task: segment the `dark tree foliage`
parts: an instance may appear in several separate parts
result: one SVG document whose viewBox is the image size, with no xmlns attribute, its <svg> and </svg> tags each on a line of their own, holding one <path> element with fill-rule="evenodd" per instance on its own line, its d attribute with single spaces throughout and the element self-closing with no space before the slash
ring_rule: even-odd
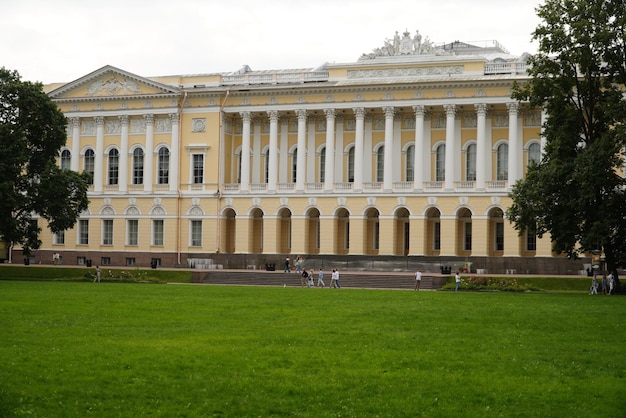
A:
<svg viewBox="0 0 626 418">
<path fill-rule="evenodd" d="M 622 0 L 593 1 L 581 0 L 548 0 L 536 10 L 542 22 L 533 33 L 533 39 L 539 41 L 539 52 L 530 59 L 530 81 L 514 85 L 513 97 L 544 109 L 548 117 L 542 128 L 546 143 L 541 163 L 529 167 L 526 178 L 517 182 L 512 189 L 513 204 L 507 212 L 509 219 L 521 233 L 527 230 L 536 232 L 540 236 L 548 232 L 553 240 L 553 251 L 574 257 L 598 249 L 604 251 L 608 269 L 612 271 L 621 266 L 626 266 L 626 183 L 624 179 L 626 135 L 626 100 L 624 96 L 626 80 L 626 55 L 625 50 L 626 2 Z"/>
<path fill-rule="evenodd" d="M 59 232 L 74 226 L 80 213 L 88 207 L 87 191 L 89 176 L 68 170 L 61 170 L 56 163 L 61 148 L 66 142 L 66 120 L 63 114 L 44 92 L 41 84 L 22 81 L 18 73 L 0 67 L 0 238 L 11 246 L 21 245 L 27 253 L 40 247 L 39 233 L 41 229 L 34 220 L 37 215 L 46 220 L 52 232 Z"/>
</svg>

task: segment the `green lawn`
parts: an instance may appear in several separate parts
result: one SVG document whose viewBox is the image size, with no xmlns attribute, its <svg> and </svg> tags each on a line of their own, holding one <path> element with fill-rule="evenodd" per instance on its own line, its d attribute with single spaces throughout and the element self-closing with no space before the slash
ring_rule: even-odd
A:
<svg viewBox="0 0 626 418">
<path fill-rule="evenodd" d="M 623 417 L 626 406 L 626 384 L 623 360 L 626 344 L 623 319 L 626 310 L 624 297 L 580 294 L 485 292 L 423 292 L 378 290 L 282 288 L 70 282 L 0 282 L 0 417 L 131 417 L 142 416 L 185 417 L 301 416 L 306 417 Z"/>
</svg>

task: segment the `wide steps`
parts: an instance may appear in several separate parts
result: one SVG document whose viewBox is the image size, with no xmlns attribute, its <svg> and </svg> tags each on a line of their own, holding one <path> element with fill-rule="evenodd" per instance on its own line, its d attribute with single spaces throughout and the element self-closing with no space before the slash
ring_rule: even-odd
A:
<svg viewBox="0 0 626 418">
<path fill-rule="evenodd" d="M 221 285 L 262 286 L 301 287 L 301 278 L 300 274 L 275 271 L 273 272 L 254 270 L 212 270 L 210 271 L 198 271 L 193 273 L 193 281 L 197 283 Z M 398 289 L 413 290 L 415 286 L 413 274 L 409 272 L 403 273 L 358 272 L 341 273 L 340 280 L 341 287 L 350 288 L 379 289 Z M 445 281 L 445 277 L 424 273 L 422 277 L 421 290 L 427 290 L 439 289 Z M 330 284 L 330 272 L 326 272 L 324 279 L 327 288 Z M 317 283 L 317 275 L 314 275 L 314 282 Z"/>
</svg>

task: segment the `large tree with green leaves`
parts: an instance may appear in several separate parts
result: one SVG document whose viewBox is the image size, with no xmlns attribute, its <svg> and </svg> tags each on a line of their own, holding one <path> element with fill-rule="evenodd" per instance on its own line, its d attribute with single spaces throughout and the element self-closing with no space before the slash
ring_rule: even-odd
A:
<svg viewBox="0 0 626 418">
<path fill-rule="evenodd" d="M 66 118 L 57 106 L 45 93 L 42 84 L 22 81 L 18 72 L 0 68 L 0 238 L 11 246 L 20 245 L 27 253 L 41 246 L 39 236 L 41 229 L 34 220 L 38 217 L 45 219 L 51 231 L 59 232 L 74 226 L 80 213 L 88 207 L 87 190 L 89 182 L 88 175 L 61 169 L 57 163 L 61 147 L 66 143 Z"/>
<path fill-rule="evenodd" d="M 526 178 L 514 184 L 511 195 L 513 203 L 506 213 L 519 231 L 534 231 L 540 236 L 548 232 L 553 240 L 554 251 L 574 257 L 598 249 L 605 253 L 608 270 L 614 271 L 618 266 L 626 266 L 626 183 L 624 178 L 626 137 L 626 101 L 624 96 L 626 80 L 626 55 L 625 50 L 626 4 L 624 0 L 548 0 L 536 10 L 542 21 L 533 33 L 533 39 L 539 42 L 539 52 L 530 58 L 529 69 L 530 81 L 514 86 L 513 97 L 545 110 L 548 117 L 542 128 L 546 143 L 541 164 L 529 166 Z"/>
</svg>

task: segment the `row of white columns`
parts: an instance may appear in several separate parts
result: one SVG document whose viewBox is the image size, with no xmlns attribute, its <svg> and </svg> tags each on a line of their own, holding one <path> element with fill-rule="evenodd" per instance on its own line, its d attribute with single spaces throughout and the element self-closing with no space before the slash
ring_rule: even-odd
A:
<svg viewBox="0 0 626 418">
<path fill-rule="evenodd" d="M 430 159 L 430 139 L 425 136 L 430 129 L 425 126 L 426 109 L 424 105 L 413 106 L 415 117 L 414 189 L 418 190 L 422 189 Z M 445 105 L 446 118 L 445 157 L 445 189 L 453 190 L 455 181 L 459 179 L 461 174 L 457 157 L 460 153 L 460 138 L 456 130 L 456 105 Z M 487 104 L 475 104 L 477 119 L 476 189 L 484 190 L 488 181 L 487 168 L 491 166 L 490 131 L 487 130 Z M 508 184 L 512 185 L 522 177 L 523 157 L 522 141 L 519 135 L 518 103 L 507 103 L 509 114 L 508 139 L 509 143 L 508 166 Z M 394 160 L 394 107 L 384 107 L 385 120 L 384 149 L 384 168 L 383 189 L 390 192 L 393 188 Z M 363 183 L 365 157 L 364 150 L 364 134 L 365 108 L 354 108 L 355 126 L 354 190 L 363 190 Z M 335 109 L 325 109 L 326 125 L 326 156 L 324 178 L 324 190 L 329 191 L 334 190 L 335 172 Z M 307 110 L 300 109 L 295 111 L 298 119 L 297 142 L 296 191 L 303 191 L 305 187 L 306 159 L 307 142 L 306 138 L 307 124 Z M 251 129 L 252 117 L 251 112 L 240 112 L 243 123 L 242 135 L 240 191 L 249 191 L 251 174 L 249 157 L 251 150 Z M 269 156 L 267 187 L 268 191 L 276 191 L 278 171 L 278 110 L 267 111 L 270 123 Z"/>
<path fill-rule="evenodd" d="M 148 114 L 144 116 L 146 124 L 144 164 L 143 190 L 150 193 L 153 189 L 154 158 L 155 154 L 154 145 L 154 115 Z M 94 118 L 96 123 L 96 135 L 93 188 L 94 192 L 102 192 L 104 185 L 104 163 L 106 157 L 104 147 L 104 117 L 98 116 Z M 124 192 L 128 190 L 129 156 L 129 115 L 119 115 L 121 131 L 119 170 L 119 191 Z M 171 138 L 169 160 L 169 191 L 176 191 L 178 187 L 178 181 L 179 169 L 178 165 L 179 145 L 179 114 L 170 114 L 171 126 Z M 70 168 L 75 171 L 80 171 L 79 165 L 81 148 L 80 133 L 80 118 L 75 116 L 71 119 L 72 129 L 72 143 Z"/>
</svg>

